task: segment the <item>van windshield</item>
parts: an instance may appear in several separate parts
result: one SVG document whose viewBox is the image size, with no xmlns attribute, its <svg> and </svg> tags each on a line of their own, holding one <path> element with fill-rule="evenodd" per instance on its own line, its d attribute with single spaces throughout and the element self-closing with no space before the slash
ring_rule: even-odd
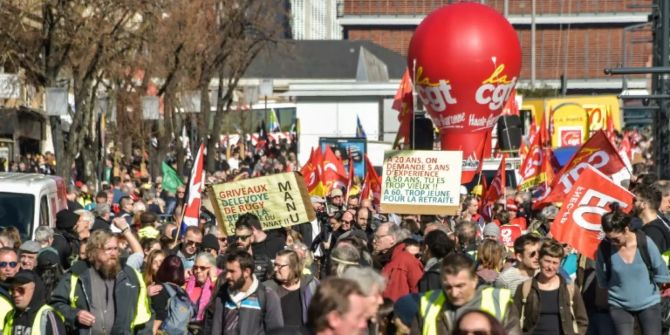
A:
<svg viewBox="0 0 670 335">
<path fill-rule="evenodd" d="M 9 227 L 13 226 L 17 228 L 20 234 L 22 240 L 27 240 L 31 234 L 32 225 L 34 214 L 34 208 L 35 198 L 32 194 L 27 194 L 0 192 L 0 227 Z"/>
</svg>

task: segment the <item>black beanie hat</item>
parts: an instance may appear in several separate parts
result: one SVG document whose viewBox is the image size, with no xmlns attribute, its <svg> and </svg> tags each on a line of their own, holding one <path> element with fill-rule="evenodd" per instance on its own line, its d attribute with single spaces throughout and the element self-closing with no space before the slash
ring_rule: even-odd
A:
<svg viewBox="0 0 670 335">
<path fill-rule="evenodd" d="M 56 218 L 56 228 L 67 231 L 71 230 L 76 224 L 79 219 L 79 215 L 69 210 L 65 209 L 57 213 Z"/>
</svg>

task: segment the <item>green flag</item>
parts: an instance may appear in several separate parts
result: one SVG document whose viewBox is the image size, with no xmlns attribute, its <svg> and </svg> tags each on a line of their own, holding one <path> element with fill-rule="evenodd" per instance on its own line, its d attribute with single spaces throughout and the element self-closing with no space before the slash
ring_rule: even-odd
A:
<svg viewBox="0 0 670 335">
<path fill-rule="evenodd" d="M 177 171 L 175 170 L 169 165 L 165 162 L 163 162 L 161 167 L 163 175 L 163 179 L 162 184 L 163 189 L 173 193 L 176 193 L 178 187 L 183 185 L 182 179 L 178 175 Z"/>
</svg>

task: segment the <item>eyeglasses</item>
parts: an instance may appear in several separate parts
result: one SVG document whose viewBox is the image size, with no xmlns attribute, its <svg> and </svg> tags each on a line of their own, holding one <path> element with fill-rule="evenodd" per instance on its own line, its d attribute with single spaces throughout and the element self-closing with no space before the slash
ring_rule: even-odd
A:
<svg viewBox="0 0 670 335">
<path fill-rule="evenodd" d="M 26 292 L 26 288 L 22 286 L 17 286 L 12 288 L 12 293 L 16 295 L 24 295 Z"/>
<path fill-rule="evenodd" d="M 16 262 L 0 262 L 0 268 L 4 268 L 8 266 L 12 268 L 14 268 L 19 264 Z"/>
<path fill-rule="evenodd" d="M 203 251 L 207 253 L 217 252 L 218 254 L 217 250 L 216 250 L 212 248 L 204 248 L 204 250 Z"/>
<path fill-rule="evenodd" d="M 228 241 L 227 237 L 221 237 L 217 239 L 219 240 L 217 241 L 222 242 L 226 242 Z"/>
<path fill-rule="evenodd" d="M 199 247 L 201 243 L 201 242 L 194 241 L 190 240 L 186 240 L 186 245 L 188 246 L 192 246 Z"/>
<path fill-rule="evenodd" d="M 119 251 L 119 248 L 117 247 L 111 247 L 107 248 L 104 248 L 104 251 L 108 254 L 117 252 L 116 253 L 120 252 Z"/>
<path fill-rule="evenodd" d="M 375 234 L 374 237 L 374 239 L 378 240 L 384 237 L 389 236 L 388 234 L 380 235 Z"/>
<path fill-rule="evenodd" d="M 288 266 L 290 264 L 277 264 L 275 263 L 273 267 L 279 270 L 280 270 L 284 267 Z"/>
<path fill-rule="evenodd" d="M 248 235 L 236 235 L 236 238 L 241 241 L 246 241 L 248 239 L 253 235 L 250 234 Z"/>
<path fill-rule="evenodd" d="M 538 251 L 535 250 L 533 251 L 529 254 L 530 259 L 531 258 L 533 258 L 537 256 L 538 255 Z"/>
<path fill-rule="evenodd" d="M 195 264 L 192 268 L 193 271 L 205 271 L 210 269 L 210 267 L 202 266 L 195 266 Z"/>
<path fill-rule="evenodd" d="M 346 224 L 350 224 L 348 225 L 352 224 L 353 221 L 343 220 L 342 219 L 342 223 Z"/>
</svg>

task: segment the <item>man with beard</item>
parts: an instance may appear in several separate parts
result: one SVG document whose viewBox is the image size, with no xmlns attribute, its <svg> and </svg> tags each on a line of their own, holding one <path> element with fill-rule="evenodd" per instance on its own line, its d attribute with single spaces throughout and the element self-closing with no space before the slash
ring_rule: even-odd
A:
<svg viewBox="0 0 670 335">
<path fill-rule="evenodd" d="M 11 293 L 16 309 L 7 316 L 3 329 L 3 334 L 36 334 L 51 335 L 66 334 L 65 326 L 52 307 L 46 304 L 47 300 L 47 292 L 41 279 L 32 270 L 21 270 L 12 278 L 7 282 L 11 289 Z"/>
<path fill-rule="evenodd" d="M 241 250 L 243 250 L 252 255 L 254 264 L 253 272 L 257 279 L 262 282 L 270 278 L 272 267 L 271 258 L 263 253 L 257 253 L 255 249 L 251 247 L 255 241 L 255 236 L 253 233 L 253 228 L 242 215 L 236 224 L 235 235 L 236 240 L 235 247 Z"/>
<path fill-rule="evenodd" d="M 662 254 L 666 251 L 670 249 L 670 221 L 664 215 L 659 214 L 658 210 L 662 196 L 660 191 L 652 186 L 640 184 L 632 191 L 635 195 L 634 210 L 634 214 L 643 222 L 642 231 L 654 241 L 659 250 Z"/>
<path fill-rule="evenodd" d="M 206 312 L 202 334 L 264 334 L 271 330 L 283 327 L 283 315 L 279 298 L 275 292 L 261 283 L 253 274 L 254 262 L 250 254 L 242 250 L 233 250 L 226 256 L 225 273 L 225 281 L 215 295 Z"/>
<path fill-rule="evenodd" d="M 401 243 L 399 238 L 401 231 L 399 227 L 393 223 L 387 222 L 380 225 L 374 235 L 374 251 L 376 255 L 377 261 L 382 267 L 381 271 L 384 276 L 388 278 L 388 284 L 383 294 L 384 298 L 388 298 L 394 301 L 405 295 L 418 292 L 418 284 L 423 275 L 423 267 L 420 261 L 414 256 L 405 250 L 405 245 Z"/>
<path fill-rule="evenodd" d="M 129 266 L 121 266 L 119 262 L 119 253 L 118 240 L 110 230 L 97 230 L 92 233 L 86 245 L 86 266 L 78 266 L 62 278 L 52 295 L 52 304 L 64 317 L 67 327 L 73 331 L 78 330 L 78 334 L 127 334 L 128 332 L 136 334 L 152 334 L 153 320 L 149 306 L 146 286 L 143 281 L 141 274 Z M 121 230 L 125 233 L 129 226 Z"/>
</svg>

